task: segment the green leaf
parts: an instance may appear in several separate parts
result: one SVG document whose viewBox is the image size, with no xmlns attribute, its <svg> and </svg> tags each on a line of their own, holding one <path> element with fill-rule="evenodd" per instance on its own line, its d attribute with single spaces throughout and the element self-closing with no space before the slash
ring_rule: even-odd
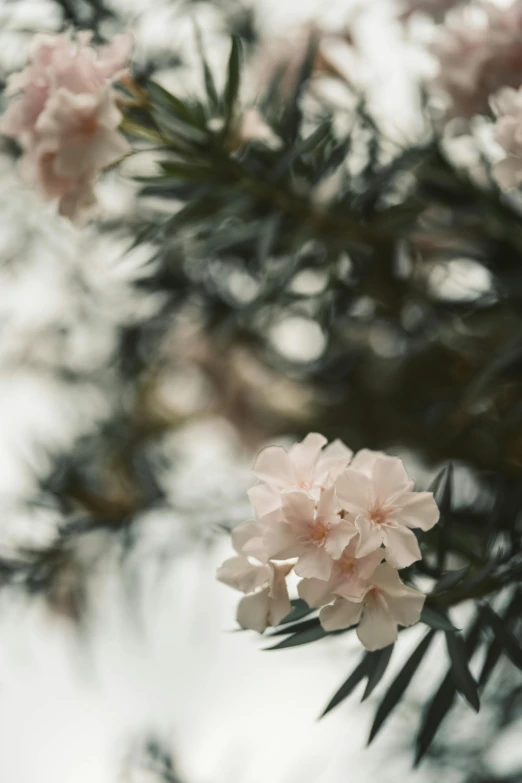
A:
<svg viewBox="0 0 522 783">
<path fill-rule="evenodd" d="M 213 112 L 218 111 L 220 104 L 220 100 L 213 76 L 205 55 L 204 45 L 200 29 L 194 20 L 195 35 L 198 52 L 202 63 L 205 87 L 210 107 Z"/>
<path fill-rule="evenodd" d="M 468 667 L 468 659 L 465 646 L 460 636 L 450 632 L 446 632 L 446 642 L 451 664 L 451 673 L 455 685 L 457 689 L 466 699 L 477 713 L 480 709 L 480 703 L 477 685 Z"/>
<path fill-rule="evenodd" d="M 453 464 L 450 463 L 441 469 L 432 482 L 429 489 L 433 494 L 441 513 L 447 512 L 451 508 L 453 489 L 453 481 L 454 471 Z"/>
<path fill-rule="evenodd" d="M 414 766 L 418 765 L 428 749 L 440 726 L 453 704 L 456 693 L 456 689 L 451 669 L 447 674 L 431 700 L 427 705 L 424 711 L 420 729 L 416 741 L 416 750 Z M 465 651 L 467 658 L 471 658 L 475 650 L 481 634 L 482 620 L 480 613 L 477 613 L 464 642 Z M 452 639 L 461 639 L 457 635 L 451 634 Z"/>
<path fill-rule="evenodd" d="M 233 118 L 235 107 L 239 92 L 240 82 L 241 52 L 241 45 L 239 37 L 233 36 L 227 71 L 227 78 L 224 93 L 224 100 L 226 116 L 225 127 L 228 129 Z"/>
<path fill-rule="evenodd" d="M 296 622 L 307 616 L 314 611 L 304 600 L 299 598 L 291 600 L 292 608 L 291 612 L 278 624 L 283 625 Z"/>
<path fill-rule="evenodd" d="M 367 699 L 381 680 L 385 672 L 392 655 L 394 644 L 392 644 L 387 647 L 369 654 L 368 667 L 368 682 L 362 700 L 363 701 Z"/>
<path fill-rule="evenodd" d="M 270 638 L 276 636 L 287 635 L 291 633 L 299 632 L 308 630 L 308 629 L 317 627 L 320 623 L 319 619 L 316 616 L 315 618 L 304 620 L 301 622 L 297 622 L 291 627 L 279 628 L 268 635 Z"/>
<path fill-rule="evenodd" d="M 190 107 L 181 100 L 169 92 L 157 83 L 150 81 L 147 86 L 147 91 L 155 103 L 166 112 L 171 112 L 182 122 L 200 130 L 206 130 L 205 126 L 200 117 L 190 109 Z"/>
<path fill-rule="evenodd" d="M 302 119 L 302 114 L 300 106 L 301 99 L 306 85 L 312 73 L 318 45 L 317 36 L 313 35 L 310 39 L 307 51 L 301 65 L 297 76 L 293 94 L 286 105 L 282 124 L 281 133 L 286 141 L 290 144 L 294 144 L 298 137 Z"/>
<path fill-rule="evenodd" d="M 453 489 L 453 477 L 454 473 L 453 464 L 449 463 L 436 476 L 430 487 L 440 511 L 440 519 L 436 529 L 436 544 L 437 561 L 439 569 L 443 569 L 444 567 L 446 552 L 448 548 L 447 533 L 447 516 L 451 510 Z"/>
<path fill-rule="evenodd" d="M 469 570 L 469 566 L 464 567 L 464 568 L 446 571 L 437 582 L 432 592 L 434 594 L 438 594 L 443 593 L 459 584 L 465 577 Z"/>
<path fill-rule="evenodd" d="M 496 637 L 501 644 L 505 652 L 512 662 L 518 669 L 522 670 L 522 648 L 519 641 L 508 627 L 505 621 L 501 619 L 489 605 L 485 604 L 482 608 L 483 615 L 493 631 Z"/>
<path fill-rule="evenodd" d="M 442 722 L 451 708 L 455 697 L 456 691 L 452 677 L 448 674 L 444 679 L 430 702 L 428 703 L 417 739 L 414 766 L 417 766 L 429 747 Z"/>
<path fill-rule="evenodd" d="M 440 609 L 436 609 L 432 606 L 424 604 L 422 611 L 420 620 L 430 627 L 437 630 L 441 630 L 449 632 L 455 632 L 460 630 L 453 625 L 447 615 Z"/>
<path fill-rule="evenodd" d="M 359 683 L 367 674 L 369 654 L 367 652 L 363 657 L 358 665 L 339 689 L 334 695 L 324 710 L 320 717 L 323 717 L 349 696 Z"/>
<path fill-rule="evenodd" d="M 504 649 L 500 639 L 495 635 L 488 648 L 487 652 L 478 681 L 480 687 L 484 687 L 489 679 Z M 520 610 L 516 593 L 501 618 L 502 624 L 508 624 L 513 620 L 519 616 Z"/>
<path fill-rule="evenodd" d="M 435 630 L 430 630 L 415 649 L 406 663 L 389 687 L 377 710 L 373 724 L 369 735 L 368 744 L 370 744 L 400 700 L 421 662 L 435 634 Z"/>
<path fill-rule="evenodd" d="M 322 627 L 317 619 L 317 625 L 309 625 L 306 629 L 293 633 L 287 638 L 272 647 L 265 648 L 265 650 L 272 650 L 288 648 L 310 643 L 324 638 L 330 634 L 322 628 Z M 277 633 L 271 636 L 277 635 Z"/>
</svg>

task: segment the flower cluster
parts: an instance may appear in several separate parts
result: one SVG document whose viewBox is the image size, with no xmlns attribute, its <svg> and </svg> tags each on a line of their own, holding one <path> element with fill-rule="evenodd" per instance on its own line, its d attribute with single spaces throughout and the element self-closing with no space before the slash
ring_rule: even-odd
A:
<svg viewBox="0 0 522 783">
<path fill-rule="evenodd" d="M 13 98 L 0 123 L 0 130 L 6 135 L 16 139 L 23 150 L 21 165 L 24 177 L 38 188 L 44 198 L 58 201 L 60 214 L 78 222 L 85 210 L 95 202 L 93 184 L 100 171 L 114 163 L 129 151 L 128 143 L 118 130 L 122 117 L 117 105 L 113 84 L 124 75 L 133 42 L 129 33 L 117 36 L 110 45 L 95 50 L 90 44 L 91 34 L 82 32 L 74 38 L 68 33 L 53 35 L 36 35 L 31 44 L 27 66 L 20 72 L 10 75 L 5 93 Z"/>
<path fill-rule="evenodd" d="M 502 87 L 518 87 L 522 82 L 522 0 L 517 0 L 508 7 L 500 7 L 491 2 L 477 1 L 448 17 L 431 46 L 431 51 L 439 62 L 440 70 L 434 86 L 440 90 L 449 101 L 448 116 L 470 118 L 475 115 L 489 112 L 489 98 Z"/>
<path fill-rule="evenodd" d="M 319 620 L 326 630 L 338 630 L 358 624 L 357 633 L 364 646 L 370 650 L 383 648 L 397 639 L 398 625 L 409 626 L 419 620 L 425 596 L 402 582 L 397 571 L 422 558 L 413 529 L 428 530 L 438 522 L 439 512 L 431 492 L 415 492 L 400 459 L 364 449 L 355 455 L 339 440 L 328 445 L 323 435 L 312 433 L 288 451 L 280 447 L 267 447 L 257 458 L 253 469 L 258 481 L 248 492 L 257 518 L 238 527 L 231 533 L 236 556 L 225 561 L 218 571 L 218 579 L 245 594 L 239 604 L 237 618 L 240 626 L 260 632 L 281 622 L 291 609 L 285 577 L 293 570 L 301 580 L 298 585 L 299 596 L 312 608 L 320 609 Z"/>
</svg>

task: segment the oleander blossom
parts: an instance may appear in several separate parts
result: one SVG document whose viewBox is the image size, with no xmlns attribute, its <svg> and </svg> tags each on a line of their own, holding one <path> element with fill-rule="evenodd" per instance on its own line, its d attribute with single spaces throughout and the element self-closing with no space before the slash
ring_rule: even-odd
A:
<svg viewBox="0 0 522 783">
<path fill-rule="evenodd" d="M 489 114 L 489 98 L 502 87 L 518 87 L 522 81 L 522 0 L 517 0 L 506 8 L 500 7 L 491 2 L 477 0 L 447 17 L 445 24 L 438 28 L 438 34 L 431 46 L 431 51 L 439 63 L 439 73 L 433 84 L 434 89 L 444 95 L 448 103 L 447 118 L 458 117 L 468 119 L 478 114 Z"/>
<path fill-rule="evenodd" d="M 395 642 L 398 636 L 398 626 L 410 626 L 419 621 L 426 596 L 419 591 L 405 585 L 401 580 L 398 571 L 385 562 L 375 569 L 362 598 L 357 600 L 347 597 L 337 597 L 333 603 L 320 610 L 320 622 L 325 630 L 334 631 L 357 625 L 357 634 L 364 647 L 371 651 L 384 648 Z"/>
<path fill-rule="evenodd" d="M 23 177 L 37 187 L 43 198 L 57 201 L 60 214 L 81 223 L 87 211 L 95 201 L 94 184 L 100 172 L 123 157 L 131 149 L 119 129 L 122 118 L 113 84 L 125 76 L 133 41 L 131 34 L 117 35 L 110 45 L 96 49 L 90 45 L 90 33 L 78 33 L 75 38 L 69 32 L 56 35 L 36 35 L 30 46 L 27 67 L 9 77 L 5 93 L 12 99 L 0 122 L 0 132 L 17 140 L 22 148 L 21 169 Z"/>
<path fill-rule="evenodd" d="M 492 110 L 496 118 L 495 131 L 495 139 L 507 155 L 494 166 L 494 174 L 500 185 L 507 189 L 511 189 L 519 185 L 522 181 L 522 89 L 516 90 L 509 88 L 504 88 L 491 99 Z"/>
<path fill-rule="evenodd" d="M 292 572 L 301 579 L 297 586 L 298 595 L 312 609 L 320 609 L 319 619 L 325 629 L 331 631 L 358 625 L 358 635 L 363 645 L 371 651 L 389 645 L 397 636 L 399 625 L 407 626 L 419 621 L 425 595 L 402 582 L 398 572 L 422 557 L 414 530 L 427 531 L 438 522 L 439 512 L 431 492 L 416 492 L 401 460 L 379 452 L 363 449 L 354 455 L 340 440 L 329 444 L 321 434 L 312 433 L 288 450 L 275 446 L 264 449 L 255 461 L 254 472 L 258 482 L 249 492 L 256 519 L 236 527 L 232 533 L 232 542 L 237 555 L 225 561 L 216 574 L 219 580 L 245 594 L 239 605 L 237 619 L 241 627 L 261 631 L 278 624 L 291 610 L 285 578 Z"/>
</svg>

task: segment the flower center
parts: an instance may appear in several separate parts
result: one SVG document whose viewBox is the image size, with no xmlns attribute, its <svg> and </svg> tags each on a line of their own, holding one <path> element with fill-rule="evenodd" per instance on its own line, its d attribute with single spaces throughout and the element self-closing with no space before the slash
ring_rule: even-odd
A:
<svg viewBox="0 0 522 783">
<path fill-rule="evenodd" d="M 372 522 L 377 525 L 385 524 L 387 520 L 387 513 L 385 509 L 380 506 L 376 505 L 370 511 L 370 517 Z"/>
<path fill-rule="evenodd" d="M 349 556 L 343 555 L 339 561 L 336 561 L 336 568 L 339 574 L 343 576 L 348 576 L 354 571 L 356 564 L 355 558 Z"/>
<path fill-rule="evenodd" d="M 318 545 L 322 545 L 323 544 L 328 532 L 328 528 L 322 519 L 317 519 L 312 523 L 310 524 L 309 535 L 310 540 Z"/>
<path fill-rule="evenodd" d="M 97 131 L 98 127 L 98 121 L 96 117 L 92 116 L 90 117 L 86 117 L 82 124 L 82 131 L 87 135 L 93 135 Z"/>
</svg>

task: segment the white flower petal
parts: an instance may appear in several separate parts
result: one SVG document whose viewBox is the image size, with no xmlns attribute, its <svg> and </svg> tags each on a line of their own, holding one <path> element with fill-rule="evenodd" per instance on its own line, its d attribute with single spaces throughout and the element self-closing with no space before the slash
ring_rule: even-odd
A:
<svg viewBox="0 0 522 783">
<path fill-rule="evenodd" d="M 421 559 L 422 557 L 417 540 L 413 532 L 404 526 L 386 525 L 384 531 L 385 556 L 388 563 L 395 568 L 402 569 Z"/>
<path fill-rule="evenodd" d="M 322 492 L 317 505 L 317 517 L 326 520 L 335 517 L 337 513 L 339 505 L 336 496 L 334 487 L 331 487 Z"/>
<path fill-rule="evenodd" d="M 237 621 L 242 628 L 256 631 L 261 634 L 268 627 L 271 601 L 268 587 L 260 592 L 242 598 L 238 605 L 236 617 Z"/>
<path fill-rule="evenodd" d="M 395 508 L 393 512 L 393 518 L 398 524 L 405 525 L 410 528 L 419 528 L 424 531 L 431 529 L 438 521 L 440 516 L 439 510 L 431 492 L 407 492 L 394 499 Z"/>
<path fill-rule="evenodd" d="M 277 626 L 290 612 L 292 608 L 288 593 L 286 581 L 286 577 L 290 569 L 288 566 L 278 566 L 272 563 L 273 576 L 269 594 L 270 598 L 269 615 L 270 626 Z"/>
<path fill-rule="evenodd" d="M 330 589 L 330 582 L 314 578 L 306 578 L 301 580 L 298 586 L 298 595 L 312 608 L 318 608 L 334 600 L 334 596 Z"/>
<path fill-rule="evenodd" d="M 426 597 L 425 594 L 404 585 L 402 597 L 397 597 L 387 596 L 387 603 L 394 618 L 400 626 L 411 626 L 419 621 Z"/>
<path fill-rule="evenodd" d="M 285 522 L 268 525 L 265 529 L 263 538 L 268 558 L 282 560 L 292 557 L 297 557 L 302 548 L 297 544 L 295 531 Z"/>
<path fill-rule="evenodd" d="M 372 506 L 372 484 L 368 476 L 351 468 L 347 468 L 337 479 L 335 485 L 336 494 L 342 506 L 342 508 L 351 513 L 356 515 L 367 511 Z"/>
<path fill-rule="evenodd" d="M 374 451 L 367 449 L 362 449 L 356 453 L 351 462 L 350 466 L 354 469 L 364 473 L 369 476 L 371 476 L 372 469 L 376 459 L 381 456 L 386 456 L 382 451 Z"/>
<path fill-rule="evenodd" d="M 378 596 L 372 597 L 372 599 L 365 604 L 364 611 L 360 622 L 357 629 L 357 634 L 362 644 L 367 650 L 372 651 L 384 648 L 395 642 L 398 637 L 398 633 L 397 624 L 391 616 L 384 600 Z"/>
<path fill-rule="evenodd" d="M 348 465 L 352 457 L 353 453 L 341 440 L 337 439 L 324 448 L 320 455 L 317 465 L 317 477 L 320 482 L 324 482 L 327 480 L 335 480 Z"/>
<path fill-rule="evenodd" d="M 235 527 L 232 531 L 231 536 L 233 547 L 238 554 L 243 554 L 243 547 L 253 538 L 262 537 L 264 532 L 263 526 L 256 522 L 250 521 Z"/>
<path fill-rule="evenodd" d="M 327 439 L 318 433 L 309 433 L 302 442 L 296 444 L 289 450 L 289 457 L 292 463 L 297 481 L 311 485 L 315 468 L 322 448 L 327 443 Z"/>
<path fill-rule="evenodd" d="M 356 624 L 359 620 L 363 607 L 362 602 L 354 602 L 341 598 L 337 598 L 332 605 L 322 608 L 320 612 L 319 617 L 322 627 L 328 631 L 335 631 L 350 627 Z"/>
<path fill-rule="evenodd" d="M 294 478 L 292 466 L 288 453 L 282 447 L 276 446 L 269 446 L 261 451 L 256 460 L 253 467 L 253 473 L 259 479 L 273 486 L 281 489 L 286 486 L 291 486 L 294 482 Z"/>
<path fill-rule="evenodd" d="M 266 565 L 254 565 L 245 557 L 238 556 L 227 559 L 217 571 L 216 575 L 218 580 L 237 590 L 245 593 L 249 593 L 261 587 L 268 585 L 272 577 L 272 572 L 270 567 Z"/>
<path fill-rule="evenodd" d="M 301 554 L 295 567 L 295 573 L 299 576 L 305 578 L 315 578 L 323 580 L 327 580 L 331 577 L 333 563 L 332 559 L 322 547 L 309 547 Z"/>
<path fill-rule="evenodd" d="M 280 492 L 273 487 L 264 483 L 258 483 L 249 489 L 247 493 L 255 512 L 256 518 L 264 522 L 269 521 L 274 521 L 282 516 L 281 507 L 281 499 Z"/>
<path fill-rule="evenodd" d="M 384 539 L 383 526 L 374 524 L 367 516 L 361 514 L 355 518 L 355 526 L 360 533 L 360 537 L 357 545 L 356 554 L 357 558 L 362 558 L 380 548 Z"/>
<path fill-rule="evenodd" d="M 384 503 L 396 494 L 407 487 L 412 486 L 403 464 L 402 460 L 396 457 L 384 456 L 378 456 L 375 461 L 372 470 L 372 478 L 374 483 L 376 499 L 381 503 Z"/>
<path fill-rule="evenodd" d="M 315 509 L 315 501 L 304 492 L 284 492 L 281 499 L 284 519 L 293 527 L 298 530 L 308 526 L 313 521 Z"/>
<path fill-rule="evenodd" d="M 350 542 L 358 533 L 357 529 L 354 524 L 345 519 L 330 525 L 325 541 L 324 546 L 326 551 L 333 559 L 337 560 L 342 556 L 343 552 Z"/>
</svg>

